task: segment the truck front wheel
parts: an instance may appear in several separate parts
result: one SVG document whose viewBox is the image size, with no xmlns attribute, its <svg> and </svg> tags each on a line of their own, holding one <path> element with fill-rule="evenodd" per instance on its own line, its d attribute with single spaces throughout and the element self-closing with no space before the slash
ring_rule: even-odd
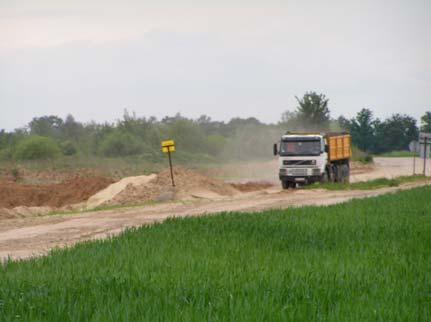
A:
<svg viewBox="0 0 431 322">
<path fill-rule="evenodd" d="M 320 183 L 327 183 L 329 180 L 328 172 L 325 170 L 323 174 L 320 179 Z"/>
<path fill-rule="evenodd" d="M 290 189 L 288 188 L 294 189 L 296 188 L 296 184 L 295 182 L 285 181 L 283 181 L 285 180 L 281 181 L 282 188 L 285 189 Z"/>
</svg>

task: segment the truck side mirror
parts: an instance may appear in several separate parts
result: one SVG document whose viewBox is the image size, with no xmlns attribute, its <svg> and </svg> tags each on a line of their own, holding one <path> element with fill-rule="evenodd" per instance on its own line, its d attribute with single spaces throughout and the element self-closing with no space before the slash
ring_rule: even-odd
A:
<svg viewBox="0 0 431 322">
<path fill-rule="evenodd" d="M 274 143 L 273 148 L 273 152 L 274 156 L 278 155 L 278 147 L 276 143 Z"/>
</svg>

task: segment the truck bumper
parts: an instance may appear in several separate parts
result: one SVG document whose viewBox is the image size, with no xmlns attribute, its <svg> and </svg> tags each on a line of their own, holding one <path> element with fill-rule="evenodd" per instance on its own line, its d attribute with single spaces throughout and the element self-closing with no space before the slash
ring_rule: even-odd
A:
<svg viewBox="0 0 431 322">
<path fill-rule="evenodd" d="M 317 182 L 321 180 L 321 176 L 291 176 L 279 175 L 279 179 L 282 181 L 300 183 L 312 183 Z"/>
<path fill-rule="evenodd" d="M 287 182 L 308 183 L 312 183 L 321 180 L 322 174 L 318 168 L 279 168 L 279 180 Z"/>
<path fill-rule="evenodd" d="M 311 183 L 316 182 L 321 180 L 322 174 L 318 168 L 279 168 L 279 179 L 284 182 L 305 183 Z"/>
</svg>

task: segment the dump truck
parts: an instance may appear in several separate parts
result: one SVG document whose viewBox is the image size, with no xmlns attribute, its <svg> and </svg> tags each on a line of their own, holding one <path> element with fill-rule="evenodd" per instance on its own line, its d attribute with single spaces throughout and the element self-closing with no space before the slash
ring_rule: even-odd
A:
<svg viewBox="0 0 431 322">
<path fill-rule="evenodd" d="M 352 155 L 351 142 L 351 138 L 350 134 L 344 132 L 340 133 L 294 133 L 288 132 L 282 136 L 280 142 L 274 144 L 273 149 L 274 155 L 279 155 L 279 176 L 283 189 L 294 188 L 299 184 L 300 185 L 317 182 L 340 182 L 345 183 L 349 181 L 350 169 L 350 159 Z"/>
</svg>

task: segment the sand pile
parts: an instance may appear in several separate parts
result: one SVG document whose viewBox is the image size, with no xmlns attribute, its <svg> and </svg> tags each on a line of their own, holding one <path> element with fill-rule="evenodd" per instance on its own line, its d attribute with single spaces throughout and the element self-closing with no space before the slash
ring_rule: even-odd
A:
<svg viewBox="0 0 431 322">
<path fill-rule="evenodd" d="M 95 208 L 103 205 L 112 204 L 112 200 L 116 198 L 119 194 L 123 193 L 127 190 L 134 189 L 137 187 L 145 186 L 158 177 L 154 174 L 148 176 L 142 175 L 144 176 L 127 177 L 117 182 L 110 185 L 89 198 L 87 202 L 87 208 Z"/>
<path fill-rule="evenodd" d="M 100 206 L 114 205 L 137 204 L 144 203 L 150 201 L 183 200 L 191 200 L 200 198 L 213 200 L 220 199 L 237 194 L 239 192 L 230 185 L 218 180 L 207 177 L 193 170 L 187 169 L 180 167 L 174 167 L 174 176 L 176 187 L 172 188 L 169 168 L 156 175 L 133 177 L 126 178 L 108 187 L 104 190 L 89 199 L 87 203 L 87 208 L 92 208 Z"/>
</svg>

